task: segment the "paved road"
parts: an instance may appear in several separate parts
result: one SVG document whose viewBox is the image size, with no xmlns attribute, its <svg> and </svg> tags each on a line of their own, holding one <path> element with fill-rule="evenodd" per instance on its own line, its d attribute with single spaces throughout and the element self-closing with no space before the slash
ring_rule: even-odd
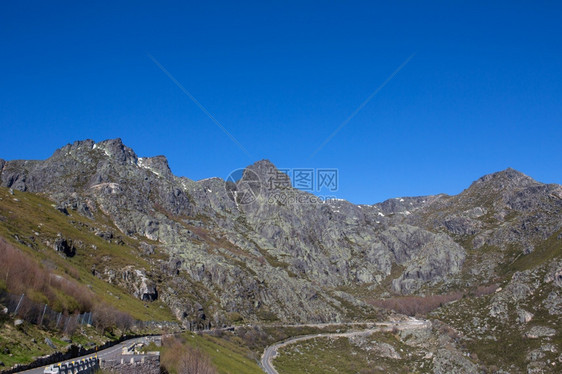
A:
<svg viewBox="0 0 562 374">
<path fill-rule="evenodd" d="M 143 337 L 126 340 L 116 345 L 103 350 L 97 352 L 98 358 L 108 360 L 121 360 L 123 348 L 130 345 L 143 342 L 147 344 L 150 339 L 159 338 L 158 335 L 154 337 Z M 20 372 L 27 374 L 43 374 L 45 367 L 46 366 L 42 366 L 37 368 Z M 69 362 L 76 361 L 94 356 L 96 354 L 92 354 L 83 356 L 60 362 Z M 122 356 L 127 357 L 129 360 L 132 355 Z"/>
<path fill-rule="evenodd" d="M 367 335 L 379 331 L 388 331 L 397 328 L 402 330 L 411 329 L 422 328 L 426 327 L 428 322 L 414 319 L 410 319 L 405 321 L 394 321 L 373 323 L 373 322 L 333 323 L 303 324 L 297 324 L 291 325 L 287 324 L 279 325 L 267 325 L 277 327 L 314 327 L 319 328 L 331 326 L 369 326 L 365 330 L 342 333 L 324 333 L 300 336 L 276 343 L 266 348 L 261 359 L 261 364 L 267 374 L 278 374 L 272 364 L 272 360 L 276 357 L 278 349 L 284 346 L 301 341 L 318 337 L 346 337 L 362 335 Z M 122 356 L 123 347 L 142 342 L 147 344 L 150 339 L 161 338 L 159 335 L 152 337 L 143 337 L 130 339 L 122 342 L 112 347 L 97 352 L 98 358 L 108 360 L 120 360 L 123 356 L 128 361 L 133 355 Z M 43 374 L 44 366 L 21 372 L 27 374 Z M 68 360 L 62 361 L 63 362 L 75 361 L 93 356 L 87 355 Z M 214 330 L 228 330 L 245 326 L 232 327 L 213 329 Z M 210 332 L 210 330 L 201 332 Z"/>
<path fill-rule="evenodd" d="M 365 330 L 342 333 L 324 333 L 307 335 L 291 338 L 274 344 L 266 348 L 261 358 L 261 364 L 264 370 L 268 374 L 279 374 L 273 366 L 272 361 L 277 355 L 280 348 L 293 343 L 320 337 L 348 337 L 373 334 L 371 333 L 382 331 L 389 331 L 395 328 L 402 330 L 418 329 L 427 327 L 429 322 L 415 319 L 410 319 L 405 321 L 372 323 L 332 324 L 326 324 L 314 325 L 315 326 L 338 325 L 370 325 L 371 327 Z M 309 327 L 313 325 L 299 325 Z"/>
</svg>

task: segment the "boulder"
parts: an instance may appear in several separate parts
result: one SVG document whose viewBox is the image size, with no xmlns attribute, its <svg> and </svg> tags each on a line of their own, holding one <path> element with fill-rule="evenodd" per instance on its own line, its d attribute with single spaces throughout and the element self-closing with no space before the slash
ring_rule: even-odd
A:
<svg viewBox="0 0 562 374">
<path fill-rule="evenodd" d="M 562 315 L 562 297 L 559 292 L 555 291 L 552 291 L 543 302 L 543 304 L 547 309 L 550 315 Z"/>
<path fill-rule="evenodd" d="M 67 216 L 69 215 L 69 213 L 65 205 L 61 204 L 57 204 L 59 205 L 56 205 L 55 209 L 60 212 Z"/>
<path fill-rule="evenodd" d="M 47 337 L 44 340 L 45 344 L 46 344 L 50 347 L 54 349 L 56 349 L 57 348 L 55 344 L 52 341 L 52 340 Z"/>
<path fill-rule="evenodd" d="M 140 244 L 139 246 L 144 255 L 150 255 L 154 254 L 155 248 L 155 246 L 147 243 L 145 242 L 140 242 Z"/>
<path fill-rule="evenodd" d="M 97 231 L 95 234 L 101 238 L 107 241 L 111 241 L 111 238 L 112 240 L 114 236 L 113 232 L 109 231 Z"/>
<path fill-rule="evenodd" d="M 526 337 L 531 339 L 535 339 L 545 337 L 551 337 L 555 335 L 557 331 L 553 329 L 548 327 L 542 326 L 533 326 L 525 335 Z"/>
<path fill-rule="evenodd" d="M 527 323 L 531 321 L 534 316 L 533 314 L 529 312 L 522 309 L 518 309 L 520 310 L 517 310 L 518 320 L 520 323 Z"/>
</svg>

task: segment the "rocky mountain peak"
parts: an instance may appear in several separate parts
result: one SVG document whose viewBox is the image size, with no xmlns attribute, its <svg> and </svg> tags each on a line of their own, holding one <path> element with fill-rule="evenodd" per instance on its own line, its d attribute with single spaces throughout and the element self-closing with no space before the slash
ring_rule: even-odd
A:
<svg viewBox="0 0 562 374">
<path fill-rule="evenodd" d="M 81 152 L 86 151 L 90 151 L 94 147 L 95 143 L 92 139 L 85 139 L 87 140 L 74 141 L 71 145 L 70 143 L 58 149 L 53 153 L 52 157 L 55 158 L 59 157 L 63 157 L 67 155 Z"/>
<path fill-rule="evenodd" d="M 102 149 L 106 154 L 108 156 L 122 164 L 129 163 L 137 163 L 138 158 L 134 151 L 130 148 L 124 145 L 120 137 L 115 139 L 111 139 L 100 142 L 93 145 L 92 149 Z"/>
<path fill-rule="evenodd" d="M 265 174 L 270 171 L 273 170 L 278 170 L 277 168 L 270 160 L 266 159 L 262 159 L 262 160 L 257 161 L 251 165 L 247 166 L 247 169 L 251 169 L 255 172 L 260 172 L 260 174 Z"/>
<path fill-rule="evenodd" d="M 249 179 L 256 180 L 256 176 L 263 186 L 269 186 L 273 188 L 286 188 L 291 187 L 291 182 L 288 175 L 280 170 L 270 161 L 266 159 L 264 159 L 254 163 L 246 168 L 243 179 Z"/>
<path fill-rule="evenodd" d="M 120 164 L 128 163 L 133 164 L 137 163 L 138 157 L 132 149 L 124 145 L 120 138 L 108 139 L 97 143 L 90 139 L 76 141 L 71 144 L 68 144 L 54 152 L 51 158 L 56 160 L 62 157 L 73 156 L 80 159 L 88 158 L 92 156 L 92 151 L 103 152 L 106 156 Z"/>
<path fill-rule="evenodd" d="M 504 169 L 505 170 L 486 175 L 478 179 L 471 185 L 469 189 L 476 187 L 480 188 L 485 187 L 495 190 L 501 190 L 517 188 L 523 188 L 539 184 L 541 184 L 523 173 L 511 168 Z"/>
</svg>

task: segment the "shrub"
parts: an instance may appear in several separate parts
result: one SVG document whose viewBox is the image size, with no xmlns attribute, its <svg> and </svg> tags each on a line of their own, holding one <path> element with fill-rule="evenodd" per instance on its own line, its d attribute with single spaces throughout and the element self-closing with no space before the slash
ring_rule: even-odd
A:
<svg viewBox="0 0 562 374">
<path fill-rule="evenodd" d="M 463 294 L 460 292 L 456 292 L 447 294 L 424 296 L 404 296 L 385 299 L 374 300 L 370 302 L 373 305 L 380 308 L 392 310 L 398 313 L 405 314 L 411 316 L 420 315 L 424 315 L 445 304 L 462 298 Z"/>
<path fill-rule="evenodd" d="M 106 304 L 99 304 L 93 307 L 93 325 L 103 333 L 108 332 L 112 333 L 115 329 L 119 329 L 122 331 L 127 331 L 131 329 L 134 323 L 133 318 L 127 313 L 118 310 Z"/>
<path fill-rule="evenodd" d="M 184 341 L 173 336 L 163 339 L 163 347 L 161 359 L 161 364 L 167 372 L 175 372 L 179 374 L 218 374 L 217 370 L 211 362 L 210 357 L 205 353 L 200 350 L 189 345 Z"/>
<path fill-rule="evenodd" d="M 9 292 L 15 294 L 26 294 L 29 298 L 38 303 L 45 303 L 51 306 L 56 310 L 61 311 L 65 310 L 70 311 L 77 309 L 81 311 L 89 310 L 92 306 L 93 294 L 90 290 L 74 281 L 69 280 L 62 276 L 52 273 L 41 266 L 40 264 L 17 248 L 0 238 L 0 277 L 3 287 Z"/>
<path fill-rule="evenodd" d="M 499 284 L 490 284 L 492 285 L 484 286 L 482 285 L 477 287 L 471 294 L 477 297 L 479 297 L 489 295 L 494 293 L 499 286 L 497 285 Z"/>
</svg>

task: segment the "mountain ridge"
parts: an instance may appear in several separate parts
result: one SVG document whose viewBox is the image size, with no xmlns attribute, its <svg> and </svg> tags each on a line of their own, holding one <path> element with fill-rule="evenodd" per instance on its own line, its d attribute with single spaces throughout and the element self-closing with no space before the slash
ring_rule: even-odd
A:
<svg viewBox="0 0 562 374">
<path fill-rule="evenodd" d="M 157 242 L 170 257 L 170 261 L 179 261 L 186 274 L 186 282 L 203 282 L 208 296 L 217 293 L 229 301 L 217 302 L 209 309 L 220 314 L 243 311 L 247 318 L 255 318 L 260 310 L 282 320 L 297 318 L 304 320 L 338 320 L 346 317 L 352 309 L 369 310 L 363 299 L 338 290 L 343 287 L 366 288 L 383 296 L 391 292 L 408 294 L 461 287 L 465 264 L 473 249 L 488 245 L 497 246 L 503 257 L 502 243 L 514 243 L 525 252 L 532 252 L 536 239 L 546 240 L 560 225 L 543 213 L 525 218 L 529 222 L 540 222 L 541 230 L 517 232 L 504 227 L 510 214 L 529 214 L 534 209 L 560 209 L 560 205 L 546 197 L 559 192 L 560 185 L 544 185 L 511 168 L 479 178 L 460 194 L 394 198 L 370 205 L 356 205 L 344 200 L 305 200 L 315 196 L 291 187 L 290 178 L 284 174 L 273 190 L 260 180 L 260 192 L 249 203 L 239 201 L 240 194 L 251 192 L 250 171 L 262 179 L 279 171 L 270 160 L 260 160 L 243 169 L 243 177 L 236 183 L 237 197 L 233 198 L 223 179 L 213 178 L 196 181 L 173 175 L 164 156 L 140 157 L 118 138 L 96 143 L 92 140 L 76 141 L 57 150 L 48 159 L 41 161 L 4 161 L 0 178 L 2 186 L 28 192 L 47 194 L 61 208 L 92 218 L 97 214 L 104 214 L 124 235 Z M 176 310 L 178 317 L 187 313 L 180 309 L 193 310 L 193 302 L 185 303 Z M 229 286 L 239 290 L 233 297 L 225 293 Z M 278 286 L 267 285 L 266 279 L 254 274 L 268 273 L 267 280 Z M 390 276 L 391 289 L 380 289 Z M 296 313 L 294 303 L 303 306 L 305 311 Z M 322 298 L 308 299 L 313 294 L 323 294 Z M 284 286 L 291 291 L 287 294 L 281 291 Z M 161 297 L 174 298 L 168 295 L 164 290 Z M 353 307 L 344 307 L 343 299 Z M 172 304 L 182 304 L 178 297 Z"/>
<path fill-rule="evenodd" d="M 188 178 L 184 176 L 177 176 L 172 173 L 166 156 L 162 155 L 139 157 L 133 149 L 125 145 L 120 137 L 101 141 L 97 143 L 91 139 L 79 140 L 68 144 L 58 149 L 48 158 L 44 160 L 7 160 L 0 158 L 0 175 L 5 167 L 10 163 L 21 162 L 32 165 L 46 161 L 54 157 L 66 155 L 81 148 L 86 147 L 92 150 L 99 149 L 103 150 L 108 157 L 122 163 L 126 162 L 150 169 L 152 167 L 171 176 L 178 178 Z M 492 182 L 497 179 L 509 182 L 517 181 L 527 185 L 541 183 L 536 181 L 518 170 L 508 167 L 506 169 L 484 175 L 478 178 L 471 183 L 468 189 L 486 182 Z M 261 159 L 241 169 L 254 169 L 259 170 L 262 175 L 267 175 L 267 171 L 271 170 L 278 172 L 279 170 L 275 164 L 268 159 Z M 411 199 L 422 198 L 426 196 L 400 196 L 369 204 L 353 204 L 356 205 L 375 205 L 406 198 Z M 192 181 L 199 182 L 204 180 L 217 178 L 223 180 L 221 177 L 216 176 Z M 437 193 L 432 195 L 425 195 L 429 197 L 447 194 Z M 516 185 L 512 183 L 509 187 Z"/>
<path fill-rule="evenodd" d="M 92 139 L 65 145 L 46 160 L 0 160 L 0 189 L 5 209 L 0 211 L 0 227 L 6 240 L 29 248 L 39 258 L 58 252 L 65 261 L 142 302 L 166 306 L 185 327 L 191 329 L 242 323 L 306 323 L 379 320 L 391 313 L 379 306 L 431 300 L 433 296 L 445 300 L 465 295 L 460 301 L 439 307 L 430 315 L 464 333 L 455 339 L 483 355 L 482 366 L 498 362 L 511 371 L 527 364 L 539 365 L 540 359 L 524 359 L 514 354 L 507 361 L 483 343 L 488 335 L 511 346 L 526 335 L 536 336 L 538 331 L 556 331 L 562 320 L 562 293 L 558 274 L 562 274 L 562 186 L 538 182 L 511 168 L 482 176 L 457 195 L 440 194 L 414 197 L 399 197 L 368 205 L 357 205 L 342 199 L 324 199 L 292 187 L 289 177 L 268 160 L 260 160 L 236 172 L 228 181 L 215 177 L 197 181 L 173 175 L 165 156 L 140 157 L 118 138 L 95 143 Z M 20 213 L 18 226 L 8 220 L 25 200 L 28 213 L 34 205 L 50 219 L 65 224 L 57 231 L 56 225 L 48 233 L 41 230 L 44 219 Z M 562 350 L 560 346 L 541 355 L 521 348 L 518 354 L 543 357 Z M 65 242 L 72 249 L 70 258 L 55 244 Z M 98 256 L 99 239 L 111 247 Z M 551 334 L 537 338 L 542 344 L 551 344 Z M 479 319 L 462 320 L 467 312 Z"/>
</svg>

